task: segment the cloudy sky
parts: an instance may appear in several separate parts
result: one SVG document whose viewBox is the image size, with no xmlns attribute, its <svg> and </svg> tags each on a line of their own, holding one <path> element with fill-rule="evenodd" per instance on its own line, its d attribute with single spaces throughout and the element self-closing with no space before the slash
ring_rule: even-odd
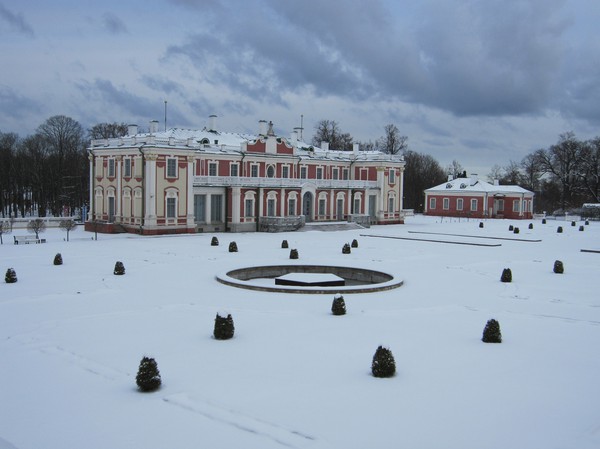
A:
<svg viewBox="0 0 600 449">
<path fill-rule="evenodd" d="M 163 126 L 166 100 L 168 127 L 204 128 L 208 115 L 216 113 L 221 130 L 256 133 L 259 119 L 273 120 L 277 134 L 287 135 L 303 122 L 305 140 L 310 140 L 319 119 L 334 120 L 358 141 L 374 140 L 383 134 L 383 126 L 393 122 L 409 139 L 410 149 L 434 156 L 444 166 L 456 159 L 470 172 L 488 173 L 491 165 L 519 161 L 529 152 L 552 145 L 564 131 L 574 131 L 581 140 L 600 135 L 600 17 L 596 0 L 104 0 L 25 0 L 20 2 L 0 0 L 0 131 L 29 135 L 49 117 L 59 114 L 70 116 L 87 128 L 99 122 L 125 122 L 147 127 L 150 120 L 159 120 Z"/>
</svg>

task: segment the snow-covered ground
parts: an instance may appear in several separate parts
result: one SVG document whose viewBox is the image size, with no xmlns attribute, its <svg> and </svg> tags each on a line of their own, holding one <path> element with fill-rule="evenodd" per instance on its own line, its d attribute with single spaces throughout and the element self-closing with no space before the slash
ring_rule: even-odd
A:
<svg viewBox="0 0 600 449">
<path fill-rule="evenodd" d="M 0 248 L 3 272 L 13 266 L 19 282 L 0 285 L 0 449 L 115 449 L 350 448 L 402 447 L 415 449 L 600 448 L 600 297 L 599 292 L 600 254 L 579 252 L 583 249 L 600 249 L 600 223 L 591 223 L 582 233 L 568 222 L 534 222 L 534 230 L 527 229 L 528 222 L 489 220 L 479 229 L 479 220 L 452 220 L 418 216 L 408 218 L 405 225 L 375 227 L 361 231 L 230 234 L 218 234 L 220 246 L 210 247 L 211 234 L 154 237 L 99 235 L 97 241 L 79 228 L 67 243 L 61 230 L 47 230 L 45 244 L 13 245 L 9 234 Z M 284 294 L 244 290 L 217 283 L 215 274 L 232 268 L 292 262 L 280 243 L 284 239 L 301 254 L 297 263 L 353 265 L 391 273 L 405 280 L 402 288 L 376 293 L 344 295 L 349 314 L 335 317 L 330 312 L 333 295 Z M 163 387 L 155 393 L 138 393 L 134 378 L 143 355 L 155 357 L 162 375 Z M 372 356 L 380 343 L 393 350 L 398 374 L 389 380 L 370 376 Z M 216 312 L 232 313 L 237 331 L 233 340 L 219 342 L 211 337 Z M 486 344 L 481 341 L 483 328 L 490 317 L 500 321 L 503 344 Z M 477 246 L 371 237 L 360 234 L 465 242 L 499 246 Z M 536 240 L 540 241 L 501 240 L 418 233 L 413 231 Z M 360 246 L 343 256 L 342 245 L 356 238 Z M 123 261 L 127 274 L 115 277 L 112 271 L 117 260 Z M 512 268 L 513 283 L 499 282 L 504 267 Z M 566 272 L 560 276 L 552 271 L 555 259 L 563 260 Z M 53 258 L 60 251 L 65 265 L 53 266 Z M 240 252 L 228 253 L 228 244 L 235 239 Z M 508 231 L 509 223 L 521 228 L 518 236 Z"/>
</svg>

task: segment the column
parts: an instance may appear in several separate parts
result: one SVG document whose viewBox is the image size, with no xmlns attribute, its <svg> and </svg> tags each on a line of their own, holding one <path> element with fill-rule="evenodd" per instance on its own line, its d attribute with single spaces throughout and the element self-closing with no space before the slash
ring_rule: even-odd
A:
<svg viewBox="0 0 600 449">
<path fill-rule="evenodd" d="M 187 190 L 186 195 L 187 199 L 186 216 L 187 227 L 195 227 L 194 214 L 194 208 L 193 185 L 193 181 L 194 177 L 193 168 L 194 156 L 187 156 L 187 173 L 186 171 L 187 179 Z"/>
<path fill-rule="evenodd" d="M 231 221 L 232 224 L 240 224 L 241 194 L 241 187 L 232 187 L 231 190 L 232 193 L 231 198 L 231 206 L 232 210 Z"/>
<path fill-rule="evenodd" d="M 146 210 L 145 224 L 151 226 L 156 226 L 156 165 L 157 155 L 148 154 L 150 155 L 146 155 L 146 171 L 145 175 L 146 183 L 146 188 L 145 197 L 143 200 L 146 205 L 145 212 Z"/>
<path fill-rule="evenodd" d="M 116 198 L 115 213 L 116 222 L 122 222 L 122 175 L 121 177 L 122 169 L 122 156 L 117 156 L 115 159 L 116 169 L 117 185 Z"/>
</svg>

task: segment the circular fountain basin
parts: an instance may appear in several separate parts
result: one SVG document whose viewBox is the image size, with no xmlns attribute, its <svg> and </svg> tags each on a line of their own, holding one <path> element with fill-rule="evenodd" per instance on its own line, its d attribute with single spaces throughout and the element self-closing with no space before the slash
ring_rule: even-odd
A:
<svg viewBox="0 0 600 449">
<path fill-rule="evenodd" d="M 291 293 L 319 294 L 344 293 L 364 293 L 382 291 L 400 287 L 404 282 L 390 274 L 366 268 L 358 267 L 319 265 L 269 265 L 238 268 L 216 276 L 217 280 L 225 285 L 252 290 Z M 344 285 L 316 285 L 310 282 L 303 282 L 304 285 L 285 285 L 275 283 L 277 278 L 290 278 L 299 280 L 326 276 L 310 276 L 313 275 L 332 275 L 344 281 Z"/>
</svg>

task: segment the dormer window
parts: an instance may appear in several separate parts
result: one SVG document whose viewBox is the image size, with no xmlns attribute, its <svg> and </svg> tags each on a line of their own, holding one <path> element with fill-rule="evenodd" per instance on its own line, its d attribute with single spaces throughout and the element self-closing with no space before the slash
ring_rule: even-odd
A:
<svg viewBox="0 0 600 449">
<path fill-rule="evenodd" d="M 446 189 L 448 189 L 452 188 L 452 184 L 451 183 L 447 183 L 446 185 Z"/>
<path fill-rule="evenodd" d="M 464 183 L 461 183 L 460 188 L 460 189 L 464 189 L 468 186 Z"/>
</svg>

